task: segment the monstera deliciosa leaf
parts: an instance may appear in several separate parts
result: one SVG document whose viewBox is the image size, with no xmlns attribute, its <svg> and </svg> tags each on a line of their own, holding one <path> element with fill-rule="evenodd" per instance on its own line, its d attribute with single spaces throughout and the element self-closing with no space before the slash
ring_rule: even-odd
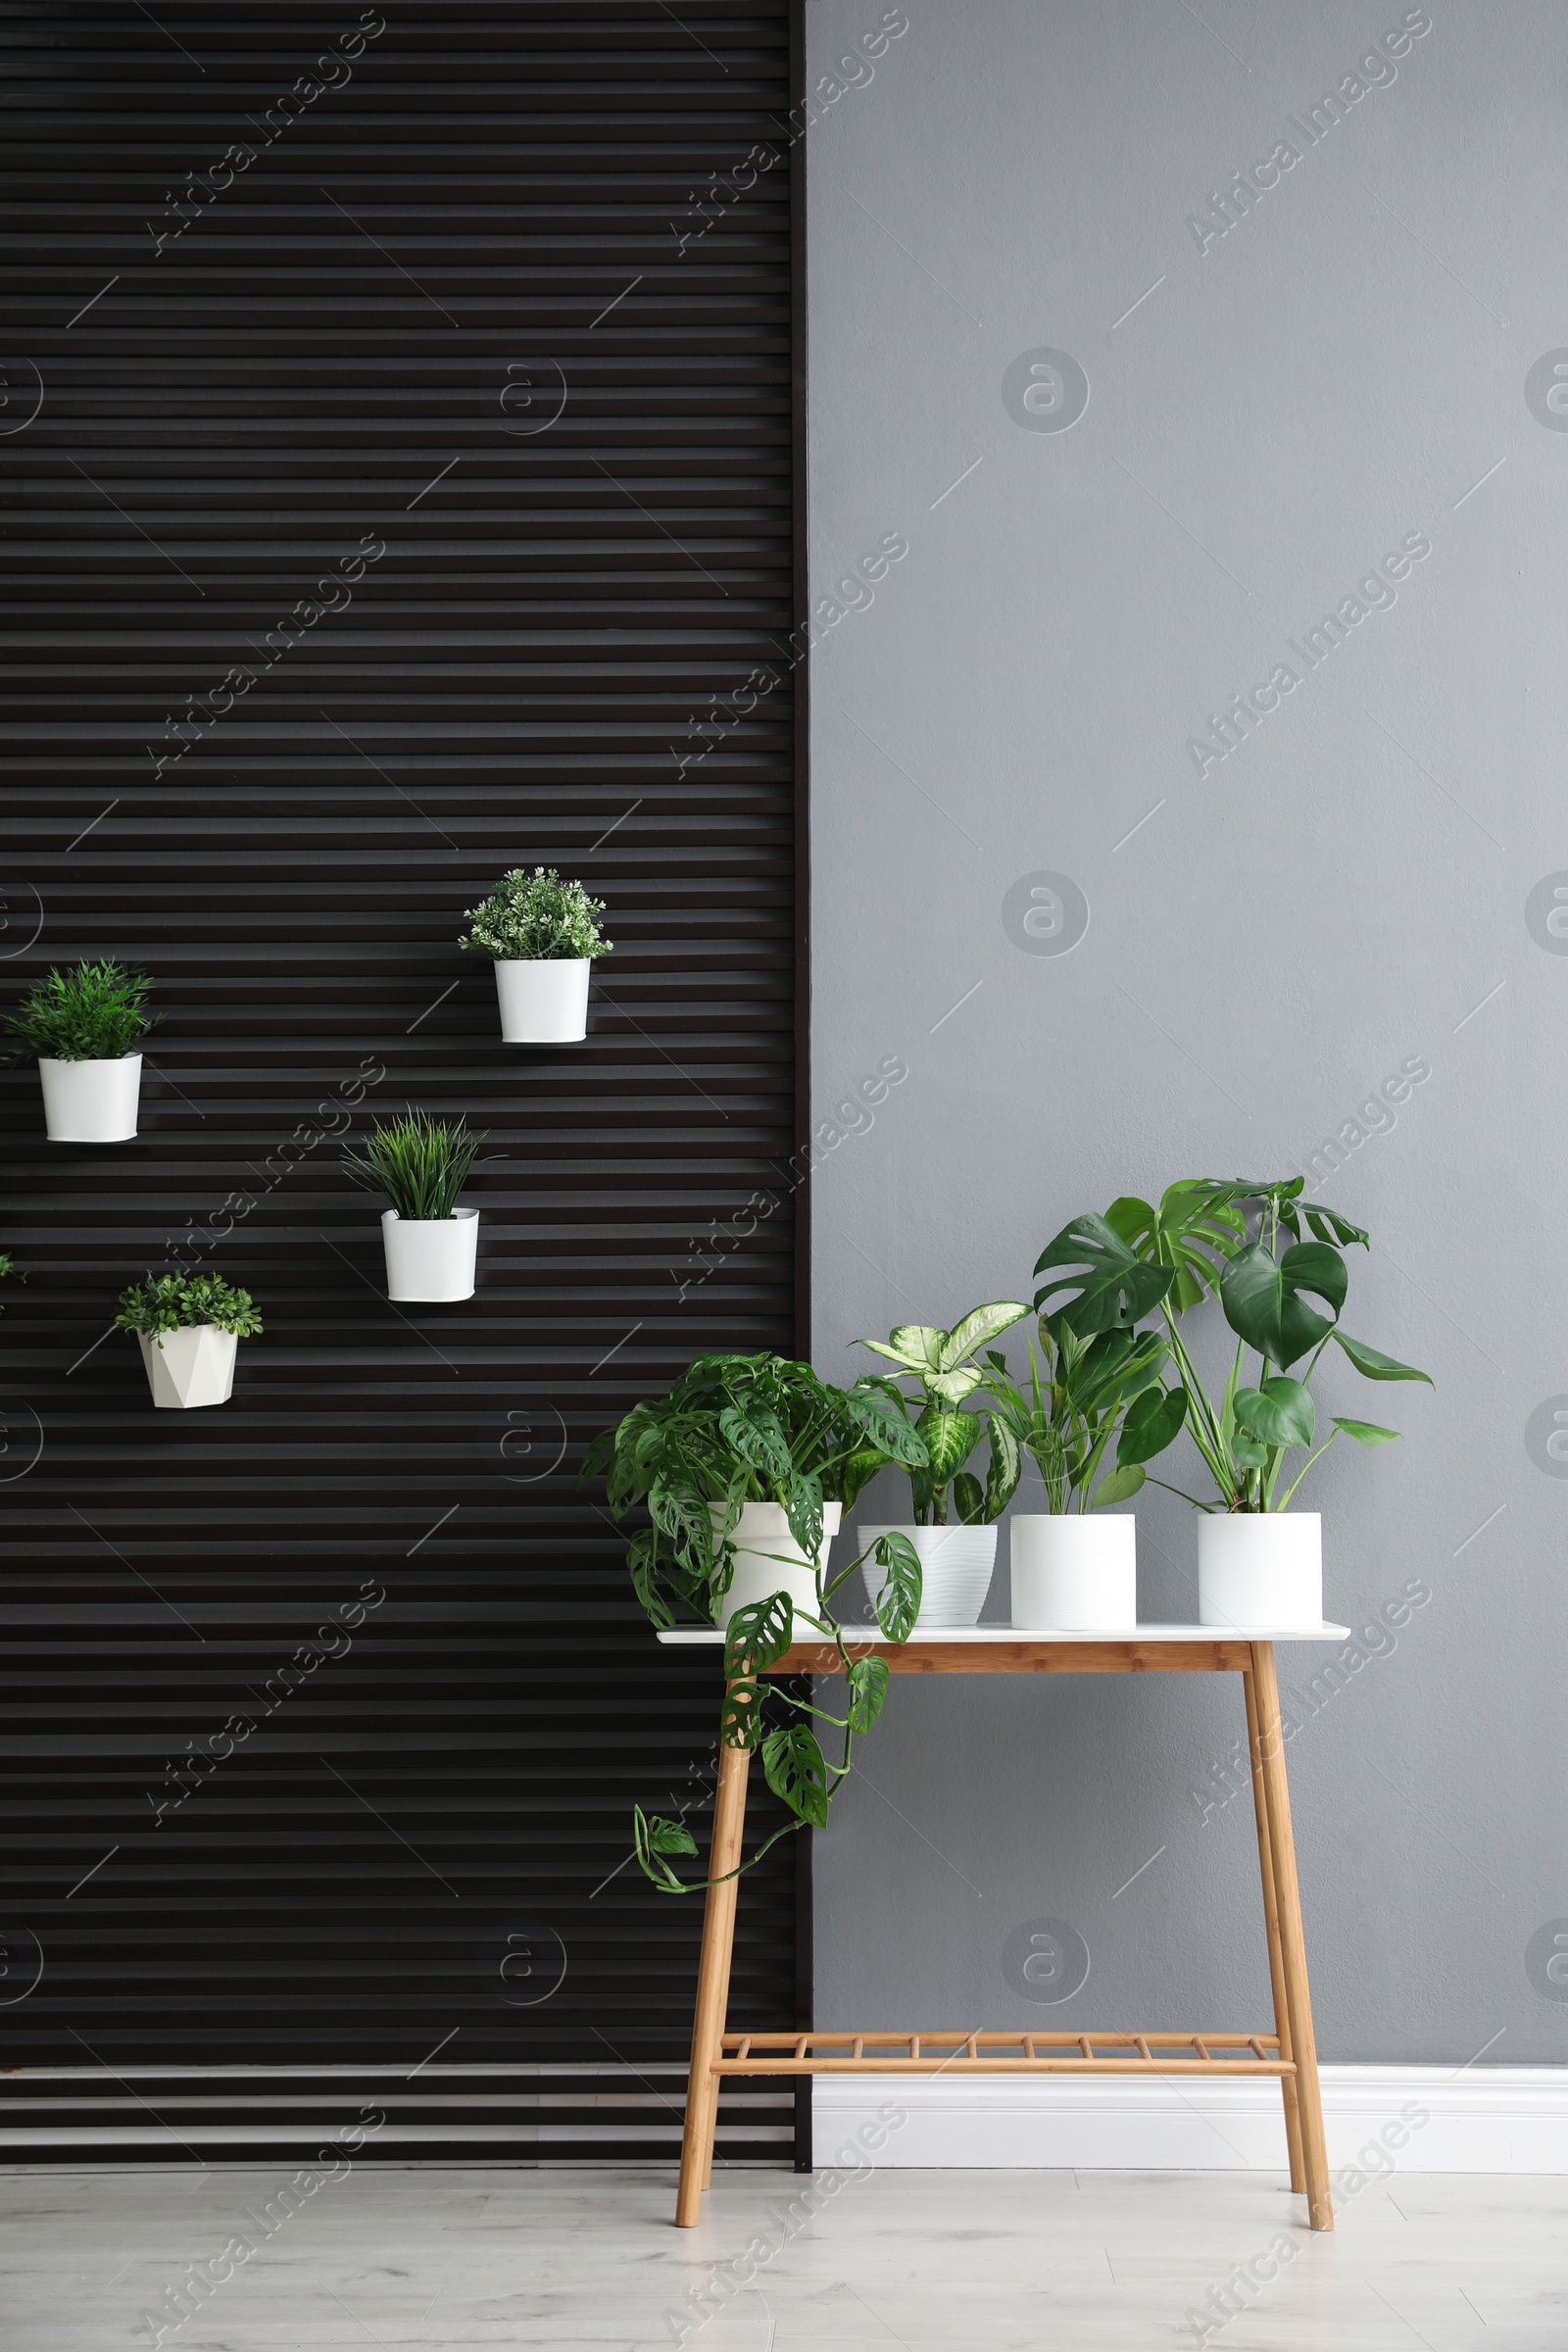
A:
<svg viewBox="0 0 1568 2352">
<path fill-rule="evenodd" d="M 1160 1304 L 1174 1280 L 1171 1269 L 1144 1262 L 1106 1219 L 1091 1212 L 1072 1220 L 1042 1252 L 1033 1271 L 1053 1275 L 1035 1294 L 1034 1305 L 1056 1340 L 1064 1328 L 1083 1338 L 1109 1331 L 1126 1331 Z"/>
<path fill-rule="evenodd" d="M 1261 1240 L 1238 1251 L 1228 1259 L 1218 1280 L 1222 1308 L 1233 1331 L 1260 1354 L 1285 1370 L 1329 1336 L 1348 1292 L 1348 1274 L 1341 1254 L 1331 1244 L 1313 1242 L 1292 1245 L 1277 1261 Z M 1308 1297 L 1319 1298 L 1330 1310 L 1326 1316 L 1304 1302 Z"/>
</svg>

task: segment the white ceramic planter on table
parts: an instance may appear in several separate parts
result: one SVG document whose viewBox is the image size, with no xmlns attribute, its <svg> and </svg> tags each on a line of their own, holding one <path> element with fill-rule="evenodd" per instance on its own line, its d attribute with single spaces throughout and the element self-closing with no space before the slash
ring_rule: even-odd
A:
<svg viewBox="0 0 1568 2352">
<path fill-rule="evenodd" d="M 745 1502 L 732 1537 L 734 1553 L 731 1585 L 713 1608 L 714 1623 L 724 1628 L 737 1609 L 755 1604 L 781 1591 L 789 1592 L 793 1610 L 815 1619 L 818 1613 L 815 1564 L 795 1541 L 783 1505 L 762 1501 Z M 836 1500 L 823 1501 L 823 1554 L 840 1529 L 843 1505 Z M 722 1528 L 722 1506 L 711 1505 L 715 1538 Z M 798 1626 L 799 1639 L 809 1639 L 817 1632 L 814 1625 Z"/>
<path fill-rule="evenodd" d="M 496 959 L 495 971 L 504 1043 L 575 1043 L 585 1039 L 591 958 Z"/>
<path fill-rule="evenodd" d="M 973 1626 L 979 1618 L 994 1573 L 998 1535 L 997 1525 L 969 1526 L 960 1523 L 937 1526 L 860 1524 L 857 1529 L 857 1549 L 866 1552 L 882 1536 L 898 1534 L 908 1538 L 921 1563 L 922 1598 L 914 1629 L 919 1632 L 935 1627 Z M 862 1561 L 861 1576 L 874 1612 L 888 1574 L 872 1556 Z"/>
<path fill-rule="evenodd" d="M 64 1060 L 41 1056 L 38 1063 L 49 1141 L 79 1143 L 114 1143 L 136 1138 L 142 1054 L 138 1052 L 111 1059 Z"/>
<path fill-rule="evenodd" d="M 1318 1629 L 1323 1619 L 1320 1513 L 1285 1511 L 1200 1515 L 1199 1522 L 1199 1622 L 1218 1628 L 1263 1623 L 1279 1628 Z"/>
<path fill-rule="evenodd" d="M 451 1302 L 465 1299 L 474 1295 L 479 1210 L 459 1206 L 449 1218 L 426 1220 L 402 1219 L 394 1209 L 384 1212 L 381 1220 L 386 1262 L 389 1300 L 403 1302 Z"/>
<path fill-rule="evenodd" d="M 166 1332 L 155 1338 L 137 1335 L 155 1407 L 163 1409 L 191 1409 L 224 1403 L 231 1396 L 238 1336 L 210 1323 Z"/>
<path fill-rule="evenodd" d="M 1032 1631 L 1135 1631 L 1137 1623 L 1136 1521 L 1130 1514 L 1015 1514 L 1010 1523 L 1011 1564 L 1011 1625 Z"/>
</svg>

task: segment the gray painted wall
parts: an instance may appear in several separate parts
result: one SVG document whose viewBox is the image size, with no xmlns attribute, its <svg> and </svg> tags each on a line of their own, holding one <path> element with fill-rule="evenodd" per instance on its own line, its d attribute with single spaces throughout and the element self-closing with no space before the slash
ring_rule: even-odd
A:
<svg viewBox="0 0 1568 2352">
<path fill-rule="evenodd" d="M 1030 1291 L 1035 1254 L 1072 1212 L 1192 1173 L 1274 1173 L 1340 1137 L 1344 1161 L 1316 1193 L 1372 1230 L 1346 1327 L 1434 1373 L 1438 1389 L 1369 1389 L 1345 1365 L 1322 1368 L 1319 1411 L 1363 1411 L 1407 1433 L 1378 1456 L 1340 1447 L 1316 1473 L 1331 1614 L 1370 1633 L 1331 1695 L 1305 1693 L 1324 1651 L 1281 1652 L 1319 2047 L 1332 2060 L 1568 2058 L 1568 1988 L 1547 1977 L 1540 1931 L 1568 1927 L 1563 1764 L 1568 1470 L 1544 1446 L 1568 1391 L 1568 1225 L 1562 1212 L 1568 946 L 1545 921 L 1568 868 L 1561 682 L 1568 614 L 1568 425 L 1530 369 L 1568 344 L 1568 22 L 1556 5 L 1437 0 L 1418 38 L 1399 5 L 1082 5 L 1080 0 L 906 1 L 908 26 L 809 129 L 810 552 L 817 597 L 847 582 L 812 662 L 814 1068 L 820 1119 L 892 1056 L 909 1073 L 829 1152 L 814 1182 L 816 1363 L 852 1375 L 855 1338 Z M 993 1680 L 896 1689 L 816 1854 L 818 2024 L 1260 2022 L 1269 2001 L 1235 1681 Z M 1195 1615 L 1196 1528 L 1185 1506 L 1158 1494 L 1139 1509 L 1142 1614 Z M 1045 1917 L 1074 1929 L 1092 1957 L 1085 1988 L 1053 2008 L 1021 1997 L 1003 1974 L 1008 1934 Z M 1037 953 L 1004 918 L 1009 890 L 1044 871 L 1071 878 L 1090 919 L 1069 953 Z M 882 22 L 873 0 L 811 0 L 813 82 Z M 1028 425 L 1004 401 L 1007 368 L 1043 349 L 1067 353 L 1088 378 L 1084 413 L 1049 374 Z M 1211 197 L 1285 141 L 1301 151 L 1227 228 Z M 1231 749 L 1210 714 L 1275 675 L 1274 707 Z M 1289 646 L 1365 582 L 1342 642 L 1311 666 Z M 868 588 L 850 569 L 893 533 L 908 550 Z M 1342 119 L 1310 141 L 1303 112 L 1347 79 Z M 1373 569 L 1412 541 L 1431 550 L 1395 580 Z M 1385 32 L 1402 56 L 1358 68 Z M 874 1489 L 866 1517 L 907 1516 Z"/>
</svg>

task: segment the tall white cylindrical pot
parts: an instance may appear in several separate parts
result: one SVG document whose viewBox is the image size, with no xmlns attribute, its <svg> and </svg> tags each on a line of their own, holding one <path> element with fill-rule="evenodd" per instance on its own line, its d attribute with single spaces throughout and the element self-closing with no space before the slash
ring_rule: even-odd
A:
<svg viewBox="0 0 1568 2352">
<path fill-rule="evenodd" d="M 402 1219 L 394 1209 L 384 1212 L 381 1219 L 390 1300 L 405 1302 L 453 1302 L 474 1295 L 479 1210 L 459 1206 L 448 1219 L 417 1220 Z"/>
<path fill-rule="evenodd" d="M 583 958 L 495 960 L 495 971 L 504 1043 L 575 1043 L 585 1039 L 591 959 Z"/>
<path fill-rule="evenodd" d="M 1279 1630 L 1315 1628 L 1323 1622 L 1321 1517 L 1317 1512 L 1206 1513 L 1199 1518 L 1199 1619 L 1202 1625 Z"/>
<path fill-rule="evenodd" d="M 894 1526 L 859 1524 L 857 1529 L 857 1549 L 866 1551 L 882 1535 L 899 1534 L 910 1540 L 922 1566 L 922 1597 L 914 1631 L 970 1626 L 977 1622 L 993 1578 L 999 1530 L 996 1525 Z M 888 1576 L 872 1556 L 862 1561 L 861 1574 L 873 1612 Z"/>
<path fill-rule="evenodd" d="M 1011 1624 L 1032 1631 L 1098 1631 L 1124 1633 L 1137 1627 L 1136 1522 L 1132 1515 L 1024 1513 L 1011 1518 Z"/>
<path fill-rule="evenodd" d="M 156 1339 L 144 1334 L 137 1335 L 155 1407 L 166 1409 L 191 1409 L 224 1403 L 231 1396 L 238 1336 L 209 1323 L 163 1333 Z"/>
<path fill-rule="evenodd" d="M 783 1505 L 762 1501 L 745 1502 L 732 1539 L 734 1549 L 732 1581 L 725 1594 L 713 1604 L 714 1623 L 724 1627 L 737 1609 L 758 1603 L 782 1591 L 790 1593 L 793 1611 L 814 1618 L 818 1615 L 815 1565 L 794 1539 Z M 840 1529 L 842 1505 L 836 1500 L 823 1501 L 823 1554 Z M 722 1506 L 712 1505 L 715 1538 L 722 1527 Z M 816 1629 L 812 1624 L 798 1627 L 800 1639 L 813 1638 Z"/>
<path fill-rule="evenodd" d="M 134 1139 L 136 1134 L 142 1055 L 138 1051 L 119 1058 L 68 1060 L 40 1057 L 38 1064 L 44 1103 L 48 1140 L 77 1143 L 112 1143 Z"/>
</svg>

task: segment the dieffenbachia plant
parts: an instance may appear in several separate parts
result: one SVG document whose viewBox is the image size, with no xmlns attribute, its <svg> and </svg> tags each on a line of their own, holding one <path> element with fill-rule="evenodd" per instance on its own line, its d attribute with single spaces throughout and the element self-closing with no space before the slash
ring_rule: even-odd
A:
<svg viewBox="0 0 1568 2352">
<path fill-rule="evenodd" d="M 613 1516 L 645 1505 L 651 1524 L 631 1537 L 627 1556 L 633 1588 L 656 1628 L 674 1624 L 673 1603 L 684 1603 L 709 1624 L 731 1584 L 740 1513 L 748 1500 L 779 1503 L 796 1545 L 815 1563 L 816 1609 L 808 1620 L 836 1648 L 849 1692 L 846 1714 L 837 1716 L 764 1679 L 790 1646 L 800 1612 L 785 1590 L 734 1611 L 726 1631 L 721 1740 L 732 1749 L 760 1749 L 766 1783 L 793 1817 L 737 1867 L 750 1869 L 783 1835 L 825 1824 L 832 1796 L 852 1768 L 853 1741 L 873 1727 L 887 1694 L 888 1668 L 884 1659 L 848 1653 L 832 1597 L 862 1563 L 858 1556 L 828 1582 L 822 1564 L 824 1500 L 851 1506 L 868 1479 L 892 1461 L 917 1471 L 926 1466 L 926 1444 L 872 1380 L 843 1391 L 821 1381 L 809 1365 L 769 1355 L 720 1356 L 700 1356 L 664 1397 L 641 1402 L 590 1446 L 579 1483 L 603 1473 Z M 907 1640 L 920 1605 L 922 1572 L 906 1537 L 881 1537 L 873 1550 L 887 1577 L 877 1610 L 880 1630 L 893 1642 Z M 698 1851 L 685 1825 L 634 1808 L 634 1841 L 638 1862 L 657 1888 L 671 1894 L 697 1890 L 713 1882 L 679 1878 L 669 1858 Z M 807 1717 L 843 1732 L 842 1761 L 830 1764 Z M 780 1560 L 798 1575 L 799 1560 Z"/>
<path fill-rule="evenodd" d="M 974 1353 L 1002 1331 L 1030 1315 L 1028 1305 L 1004 1300 L 977 1306 L 949 1330 L 911 1325 L 893 1329 L 887 1342 L 858 1342 L 900 1367 L 898 1376 L 872 1375 L 859 1385 L 879 1390 L 907 1422 L 911 1402 L 895 1384 L 900 1376 L 915 1380 L 923 1405 L 911 1428 L 927 1449 L 924 1466 L 910 1468 L 914 1520 L 917 1525 L 946 1525 L 950 1494 L 959 1523 L 990 1524 L 1000 1516 L 1017 1488 L 1021 1470 L 1019 1446 L 1008 1419 L 993 1410 L 983 1419 L 964 1402 L 988 1380 Z M 977 1449 L 983 1434 L 990 1434 L 990 1461 L 984 1486 L 965 1466 Z"/>
<path fill-rule="evenodd" d="M 1430 1376 L 1383 1353 L 1339 1328 L 1349 1280 L 1345 1253 L 1352 1244 L 1369 1250 L 1369 1235 L 1331 1209 L 1302 1200 L 1303 1179 L 1285 1180 L 1185 1180 L 1167 1188 L 1157 1206 L 1135 1197 L 1121 1197 L 1103 1214 L 1076 1217 L 1042 1252 L 1035 1273 L 1049 1276 L 1035 1299 L 1053 1333 L 1128 1332 L 1156 1309 L 1163 1320 L 1179 1385 L 1146 1389 L 1129 1402 L 1117 1444 L 1117 1464 L 1144 1464 L 1159 1455 L 1185 1424 L 1218 1493 L 1212 1501 L 1179 1493 L 1205 1511 L 1255 1512 L 1285 1509 L 1307 1471 L 1342 1433 L 1367 1447 L 1388 1444 L 1400 1433 L 1363 1420 L 1334 1415 L 1330 1435 L 1280 1492 L 1289 1449 L 1313 1446 L 1317 1414 L 1307 1384 L 1331 1342 L 1368 1380 L 1430 1382 Z M 1220 1402 L 1211 1401 L 1184 1342 L 1177 1319 L 1210 1294 L 1240 1343 Z M 1259 1360 L 1248 1378 L 1247 1350 Z"/>
</svg>

